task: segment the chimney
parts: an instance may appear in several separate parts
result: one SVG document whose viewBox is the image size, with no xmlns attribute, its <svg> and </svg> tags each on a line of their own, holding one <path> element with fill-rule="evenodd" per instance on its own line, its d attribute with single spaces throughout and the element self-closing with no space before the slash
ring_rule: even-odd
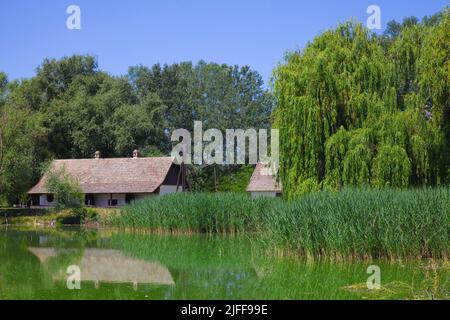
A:
<svg viewBox="0 0 450 320">
<path fill-rule="evenodd" d="M 138 158 L 139 156 L 139 150 L 135 149 L 133 152 L 133 158 Z"/>
<path fill-rule="evenodd" d="M 101 158 L 101 154 L 100 151 L 96 151 L 94 155 L 95 159 L 100 159 Z"/>
</svg>

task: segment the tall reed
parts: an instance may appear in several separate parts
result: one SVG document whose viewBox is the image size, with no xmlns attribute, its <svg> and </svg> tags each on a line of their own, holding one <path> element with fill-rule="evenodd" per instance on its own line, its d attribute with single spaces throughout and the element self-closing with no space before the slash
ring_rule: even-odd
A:
<svg viewBox="0 0 450 320">
<path fill-rule="evenodd" d="M 339 193 L 325 192 L 313 193 L 291 202 L 277 205 L 268 215 L 264 215 L 264 224 L 266 232 L 263 239 L 275 247 L 290 248 L 308 256 L 367 257 L 448 257 L 450 226 L 450 188 L 404 190 L 384 189 L 347 189 Z"/>
<path fill-rule="evenodd" d="M 112 220 L 113 224 L 124 227 L 139 228 L 148 228 L 157 231 L 182 231 L 206 233 L 237 233 L 257 231 L 261 228 L 261 213 L 273 207 L 275 203 L 273 199 L 263 198 L 251 198 L 245 194 L 233 193 L 204 193 L 188 194 L 177 193 L 148 199 L 123 207 L 121 216 Z"/>
<path fill-rule="evenodd" d="M 166 232 L 219 233 L 257 233 L 258 239 L 266 244 L 268 248 L 286 249 L 310 257 L 326 256 L 341 257 L 431 257 L 444 258 L 448 257 L 450 226 L 450 187 L 406 190 L 388 189 L 346 189 L 340 192 L 319 192 L 310 194 L 288 202 L 281 199 L 265 198 L 252 198 L 244 194 L 225 193 L 221 194 L 175 194 L 152 198 L 124 207 L 121 215 L 112 220 L 114 224 L 126 228 L 143 228 Z"/>
</svg>

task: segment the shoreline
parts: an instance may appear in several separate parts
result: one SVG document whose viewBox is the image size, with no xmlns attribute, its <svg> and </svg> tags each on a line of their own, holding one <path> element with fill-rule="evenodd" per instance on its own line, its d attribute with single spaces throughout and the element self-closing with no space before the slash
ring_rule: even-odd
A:
<svg viewBox="0 0 450 320">
<path fill-rule="evenodd" d="M 6 230 L 27 231 L 43 231 L 61 233 L 72 231 L 80 231 L 105 233 L 109 236 L 116 234 L 124 234 L 148 236 L 175 237 L 191 237 L 214 238 L 246 238 L 255 242 L 255 246 L 260 247 L 264 246 L 264 242 L 260 241 L 259 235 L 255 232 L 233 233 L 204 233 L 182 230 L 175 231 L 163 230 L 153 230 L 149 228 L 126 228 L 100 223 L 76 224 L 66 225 L 55 223 L 40 223 L 36 224 L 0 224 L 0 231 Z M 357 255 L 349 256 L 336 254 L 332 255 L 307 255 L 288 247 L 266 247 L 265 250 L 259 251 L 259 253 L 268 256 L 291 259 L 297 259 L 309 262 L 352 263 L 375 261 L 381 261 L 387 263 L 420 262 L 434 262 L 444 264 L 450 271 L 450 261 L 448 256 L 437 257 L 423 256 L 383 256 Z"/>
<path fill-rule="evenodd" d="M 450 224 L 450 189 L 446 187 L 407 190 L 389 189 L 346 189 L 340 192 L 325 192 L 315 193 L 290 201 L 277 198 L 252 198 L 245 194 L 227 193 L 205 194 L 201 193 L 193 194 L 183 193 L 163 196 L 137 202 L 119 209 L 95 208 L 66 209 L 62 211 L 39 215 L 7 217 L 3 220 L 0 210 L 0 221 L 11 226 L 48 227 L 57 227 L 61 225 L 80 225 L 79 228 L 115 228 L 124 232 L 169 235 L 240 235 L 250 237 L 263 244 L 271 254 L 301 256 L 310 259 L 323 258 L 338 260 L 344 260 L 384 258 L 388 260 L 433 258 L 446 260 L 449 256 L 448 228 Z"/>
</svg>

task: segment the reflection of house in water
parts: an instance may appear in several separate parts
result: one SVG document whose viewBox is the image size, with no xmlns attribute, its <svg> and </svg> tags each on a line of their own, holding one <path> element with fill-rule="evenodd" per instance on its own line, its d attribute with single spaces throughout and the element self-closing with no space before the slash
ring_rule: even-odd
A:
<svg viewBox="0 0 450 320">
<path fill-rule="evenodd" d="M 116 283 L 132 283 L 136 286 L 138 284 L 148 284 L 173 285 L 174 281 L 168 269 L 158 262 L 151 262 L 125 256 L 120 251 L 105 249 L 84 249 L 81 259 L 77 264 L 80 268 L 81 272 L 81 281 L 90 281 L 97 284 L 101 282 Z M 51 258 L 56 257 L 62 253 L 71 253 L 70 249 L 41 248 L 33 247 L 28 247 L 29 251 L 39 258 L 40 262 L 44 265 Z M 56 277 L 58 280 L 68 276 L 64 273 Z M 69 266 L 64 266 L 64 271 Z"/>
</svg>

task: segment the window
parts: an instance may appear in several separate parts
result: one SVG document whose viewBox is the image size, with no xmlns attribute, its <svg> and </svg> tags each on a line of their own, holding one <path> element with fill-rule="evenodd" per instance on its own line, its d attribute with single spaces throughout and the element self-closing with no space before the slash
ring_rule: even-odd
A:
<svg viewBox="0 0 450 320">
<path fill-rule="evenodd" d="M 50 203 L 54 201 L 54 195 L 52 194 L 47 194 L 46 197 L 47 202 Z"/>
<path fill-rule="evenodd" d="M 94 196 L 93 194 L 86 194 L 85 197 L 85 205 L 90 206 L 91 206 L 95 205 Z"/>
<path fill-rule="evenodd" d="M 118 204 L 118 200 L 116 199 L 109 199 L 108 201 L 108 205 L 111 206 L 117 206 Z"/>
<path fill-rule="evenodd" d="M 31 198 L 31 205 L 34 206 L 39 206 L 40 204 L 40 199 L 39 195 L 32 195 Z"/>
</svg>

